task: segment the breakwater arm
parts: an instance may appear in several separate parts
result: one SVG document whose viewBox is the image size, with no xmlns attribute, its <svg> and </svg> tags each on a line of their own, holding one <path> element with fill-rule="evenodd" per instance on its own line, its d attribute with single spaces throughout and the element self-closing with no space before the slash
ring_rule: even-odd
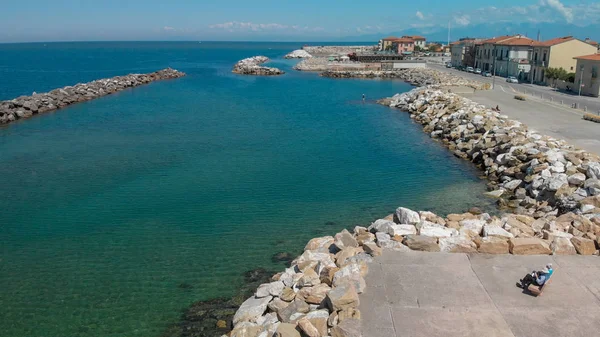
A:
<svg viewBox="0 0 600 337">
<path fill-rule="evenodd" d="M 86 83 L 80 83 L 75 85 L 53 90 L 46 93 L 34 94 L 30 96 L 23 96 L 10 100 L 0 102 L 0 124 L 7 124 L 16 120 L 28 118 L 34 115 L 59 109 L 75 103 L 87 101 L 110 94 L 141 85 L 160 80 L 178 78 L 186 75 L 185 73 L 169 68 L 146 74 L 132 74 L 105 79 L 101 79 Z"/>
<path fill-rule="evenodd" d="M 453 74 L 441 72 L 434 69 L 424 68 L 417 68 L 413 69 L 401 69 L 390 71 L 334 71 L 330 70 L 322 72 L 320 76 L 334 78 L 377 78 L 398 79 L 416 86 L 427 86 L 431 85 L 439 87 L 442 86 L 461 86 L 468 87 L 479 90 L 486 90 L 490 88 L 490 84 L 467 79 Z"/>
<path fill-rule="evenodd" d="M 234 66 L 232 70 L 233 73 L 241 74 L 246 75 L 255 75 L 266 76 L 281 75 L 285 73 L 285 72 L 277 68 L 271 67 L 265 67 L 260 65 L 267 62 L 268 62 L 269 58 L 262 56 L 255 56 L 249 58 L 243 59 L 237 62 Z"/>
</svg>

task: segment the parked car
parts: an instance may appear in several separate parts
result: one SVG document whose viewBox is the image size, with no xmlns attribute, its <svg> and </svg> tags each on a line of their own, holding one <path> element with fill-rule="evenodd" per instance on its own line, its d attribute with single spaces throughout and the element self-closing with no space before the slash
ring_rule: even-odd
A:
<svg viewBox="0 0 600 337">
<path fill-rule="evenodd" d="M 447 64 L 446 62 L 446 68 L 452 68 L 452 64 L 448 62 Z"/>
<path fill-rule="evenodd" d="M 472 73 L 474 72 L 474 68 L 469 66 L 469 67 L 466 68 L 466 71 Z"/>
<path fill-rule="evenodd" d="M 507 76 L 506 82 L 513 83 L 519 83 L 519 82 L 517 78 L 513 76 L 509 76 L 508 78 Z"/>
<path fill-rule="evenodd" d="M 493 76 L 492 75 L 489 71 L 486 71 L 482 73 L 482 76 L 489 77 Z"/>
<path fill-rule="evenodd" d="M 481 74 L 482 72 L 480 68 L 477 68 L 473 71 L 477 74 Z"/>
</svg>

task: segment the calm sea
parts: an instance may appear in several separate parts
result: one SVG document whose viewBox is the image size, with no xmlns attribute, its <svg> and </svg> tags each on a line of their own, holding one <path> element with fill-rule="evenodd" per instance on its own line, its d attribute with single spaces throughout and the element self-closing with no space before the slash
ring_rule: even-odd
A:
<svg viewBox="0 0 600 337">
<path fill-rule="evenodd" d="M 370 100 L 410 90 L 403 82 L 379 80 L 333 80 L 291 70 L 295 62 L 281 57 L 302 45 L 279 43 L 64 43 L 0 45 L 0 100 L 101 78 L 171 67 L 187 72 L 188 77 L 150 84 L 0 128 L 0 332 L 9 337 L 158 336 L 192 301 L 232 295 L 243 281 L 242 272 L 259 267 L 280 270 L 284 264 L 270 261 L 274 252 L 299 253 L 308 239 L 385 216 L 400 205 L 443 213 L 462 211 L 473 205 L 488 206 L 480 197 L 485 188 L 472 167 L 429 139 L 404 113 L 361 100 L 362 93 Z M 281 77 L 247 77 L 230 74 L 231 67 L 238 59 L 261 54 L 272 57 L 272 64 L 289 72 Z"/>
</svg>

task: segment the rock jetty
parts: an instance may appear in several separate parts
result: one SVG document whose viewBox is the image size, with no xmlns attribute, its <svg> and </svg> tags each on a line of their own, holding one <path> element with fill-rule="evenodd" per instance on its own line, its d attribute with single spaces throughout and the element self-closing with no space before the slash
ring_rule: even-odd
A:
<svg viewBox="0 0 600 337">
<path fill-rule="evenodd" d="M 344 55 L 357 52 L 358 53 L 368 52 L 372 52 L 378 48 L 374 45 L 356 45 L 354 46 L 304 46 L 302 49 L 310 54 L 315 57 L 319 56 L 340 55 Z"/>
<path fill-rule="evenodd" d="M 293 68 L 294 70 L 303 71 L 309 71 L 318 72 L 327 71 L 329 67 L 329 62 L 327 58 L 321 57 L 314 57 L 312 58 L 304 59 L 297 64 Z"/>
<path fill-rule="evenodd" d="M 295 50 L 291 52 L 284 56 L 285 59 L 304 58 L 312 58 L 313 56 L 304 50 L 300 49 L 299 50 Z"/>
<path fill-rule="evenodd" d="M 268 62 L 269 58 L 262 56 L 255 56 L 241 60 L 234 65 L 232 72 L 237 74 L 252 75 L 271 76 L 284 74 L 284 71 L 277 68 L 260 66 L 262 64 Z"/>
<path fill-rule="evenodd" d="M 482 169 L 489 182 L 490 196 L 498 197 L 500 206 L 509 208 L 518 214 L 526 214 L 537 219 L 572 212 L 592 217 L 600 216 L 600 209 L 588 205 L 584 200 L 600 195 L 600 159 L 597 155 L 575 148 L 564 141 L 540 134 L 530 129 L 525 125 L 499 113 L 458 95 L 431 88 L 419 88 L 406 93 L 394 96 L 386 102 L 389 106 L 408 111 L 413 119 L 424 126 L 424 131 L 447 146 L 456 156 L 469 160 Z"/>
<path fill-rule="evenodd" d="M 450 73 L 441 72 L 437 70 L 428 68 L 416 68 L 412 69 L 400 69 L 392 71 L 334 71 L 328 70 L 321 73 L 321 76 L 335 78 L 379 78 L 398 79 L 416 86 L 464 86 L 473 88 L 479 90 L 484 90 L 489 89 L 490 84 L 467 79 Z"/>
<path fill-rule="evenodd" d="M 137 86 L 160 80 L 178 78 L 186 75 L 185 73 L 169 68 L 155 72 L 146 74 L 132 74 L 105 79 L 96 80 L 88 83 L 82 83 L 50 91 L 46 93 L 34 94 L 30 96 L 23 96 L 10 100 L 0 102 L 0 124 L 6 124 L 21 119 L 32 117 L 34 115 L 59 109 L 75 103 L 90 100 Z"/>
<path fill-rule="evenodd" d="M 511 254 L 519 255 L 560 254 L 598 255 L 600 228 L 600 217 L 573 213 L 537 218 L 525 215 L 509 214 L 498 217 L 473 209 L 463 214 L 448 214 L 445 218 L 424 210 L 419 212 L 399 206 L 394 213 L 385 218 L 376 220 L 367 227 L 357 226 L 350 231 L 345 229 L 333 236 L 314 238 L 308 242 L 302 255 L 293 260 L 290 267 L 272 277 L 270 281 L 259 286 L 253 296 L 249 297 L 238 309 L 233 319 L 234 328 L 227 336 L 312 336 L 361 337 L 360 325 L 359 296 L 366 289 L 365 278 L 369 270 L 368 264 L 385 250 L 401 252 L 415 251 L 457 253 Z M 600 205 L 600 196 L 594 196 L 582 201 L 581 205 Z"/>
</svg>

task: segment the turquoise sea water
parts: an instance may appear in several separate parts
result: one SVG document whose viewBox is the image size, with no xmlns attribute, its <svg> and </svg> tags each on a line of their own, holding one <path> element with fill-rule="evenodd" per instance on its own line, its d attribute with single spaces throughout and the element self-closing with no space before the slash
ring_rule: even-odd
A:
<svg viewBox="0 0 600 337">
<path fill-rule="evenodd" d="M 271 254 L 282 251 L 298 254 L 308 239 L 385 216 L 399 205 L 443 213 L 463 211 L 472 206 L 489 207 L 480 195 L 486 188 L 469 163 L 459 160 L 429 138 L 405 113 L 360 100 L 363 93 L 371 100 L 411 89 L 403 82 L 376 80 L 333 80 L 291 70 L 294 62 L 280 58 L 300 45 L 279 43 L 187 43 L 73 43 L 0 45 L 0 100 L 73 84 L 133 72 L 149 72 L 169 66 L 186 72 L 188 77 L 150 84 L 0 128 L 0 317 L 0 335 L 13 337 L 118 336 L 158 336 L 192 301 L 232 295 L 242 282 L 242 272 L 259 267 L 281 270 L 284 264 L 271 262 Z M 281 77 L 247 77 L 230 74 L 231 65 L 241 58 L 262 54 L 273 58 L 272 64 L 289 72 Z"/>
</svg>

